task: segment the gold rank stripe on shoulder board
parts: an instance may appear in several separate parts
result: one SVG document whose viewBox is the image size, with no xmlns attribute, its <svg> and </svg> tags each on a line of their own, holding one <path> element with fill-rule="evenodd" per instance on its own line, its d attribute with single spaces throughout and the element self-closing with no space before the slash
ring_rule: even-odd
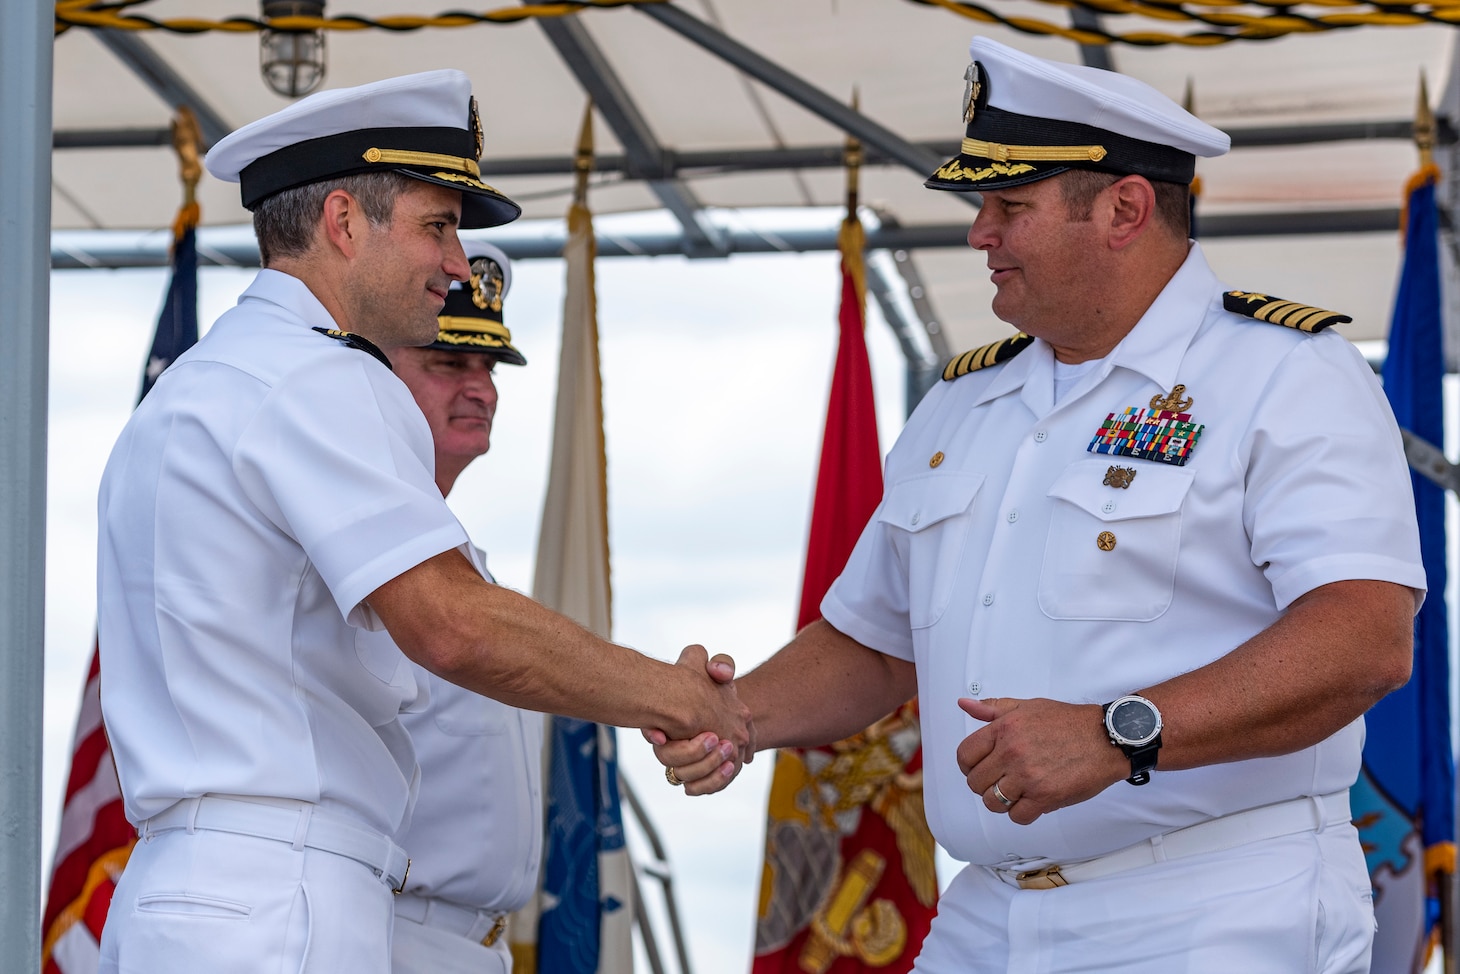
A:
<svg viewBox="0 0 1460 974">
<path fill-rule="evenodd" d="M 1322 309 L 1262 294 L 1230 290 L 1223 295 L 1223 305 L 1227 311 L 1310 333 L 1317 333 L 1335 324 L 1351 322 L 1352 317 Z"/>
<path fill-rule="evenodd" d="M 1013 337 L 984 345 L 956 356 L 946 366 L 941 377 L 945 381 L 950 381 L 975 371 L 1009 360 L 1033 343 L 1034 337 L 1019 332 Z"/>
</svg>

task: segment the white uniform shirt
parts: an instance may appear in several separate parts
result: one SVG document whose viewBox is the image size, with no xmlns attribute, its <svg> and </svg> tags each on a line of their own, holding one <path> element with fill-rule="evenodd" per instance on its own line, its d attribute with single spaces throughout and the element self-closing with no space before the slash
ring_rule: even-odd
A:
<svg viewBox="0 0 1460 974">
<path fill-rule="evenodd" d="M 419 680 L 430 688 L 426 708 L 402 715 L 402 722 L 411 735 L 421 772 L 419 791 L 410 826 L 397 840 L 412 858 L 406 891 L 424 897 L 447 899 L 469 909 L 508 913 L 524 905 L 536 887 L 543 838 L 542 755 L 544 715 L 518 709 L 452 684 L 411 663 Z M 361 633 L 360 639 L 390 642 L 386 632 Z"/>
<path fill-rule="evenodd" d="M 1053 351 L 1040 340 L 1004 364 L 938 384 L 918 407 L 887 460 L 884 498 L 821 608 L 828 623 L 869 647 L 916 663 L 925 753 L 927 815 L 936 839 L 958 859 L 980 864 L 1087 859 L 1171 829 L 1248 807 L 1347 789 L 1357 777 L 1363 733 L 1360 719 L 1318 745 L 1288 755 L 1156 774 L 1145 787 L 1116 783 L 1091 800 L 1045 815 L 1027 827 L 987 811 L 957 768 L 955 748 L 981 725 L 958 710 L 958 697 L 1044 698 L 1099 704 L 1210 663 L 1271 624 L 1294 599 L 1321 585 L 1345 579 L 1378 579 L 1424 589 L 1411 489 L 1397 428 L 1375 377 L 1356 350 L 1337 333 L 1306 334 L 1224 311 L 1221 288 L 1195 244 L 1183 266 L 1120 345 L 1053 405 Z M 1193 421 L 1205 426 L 1185 466 L 1086 452 L 1107 414 L 1149 404 L 1184 383 Z M 1134 467 L 1137 475 L 1125 490 L 1101 482 L 1110 466 Z M 1111 551 L 1096 544 L 1103 531 L 1115 535 Z"/>
<path fill-rule="evenodd" d="M 415 679 L 398 648 L 355 639 L 358 626 L 380 627 L 363 599 L 387 580 L 443 551 L 470 543 L 433 482 L 433 450 L 430 430 L 404 384 L 370 355 L 310 330 L 336 325 L 302 281 L 265 269 L 207 335 L 167 371 L 132 416 L 111 454 L 100 490 L 98 582 L 103 709 L 129 818 L 136 824 L 183 798 L 212 793 L 313 801 L 391 835 L 403 825 L 414 795 L 415 760 L 398 712 L 416 696 Z"/>
</svg>

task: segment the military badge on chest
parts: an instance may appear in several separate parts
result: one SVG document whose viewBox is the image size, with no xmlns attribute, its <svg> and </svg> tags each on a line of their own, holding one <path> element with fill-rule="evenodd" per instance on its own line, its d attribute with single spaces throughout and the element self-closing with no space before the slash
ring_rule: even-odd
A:
<svg viewBox="0 0 1460 974">
<path fill-rule="evenodd" d="M 1089 452 L 1134 458 L 1181 466 L 1190 459 L 1204 426 L 1193 422 L 1189 411 L 1195 400 L 1186 394 L 1185 385 L 1176 385 L 1169 394 L 1153 396 L 1146 407 L 1128 407 L 1120 413 L 1109 413 L 1087 448 Z M 1129 486 L 1129 480 L 1122 484 L 1112 486 Z"/>
</svg>

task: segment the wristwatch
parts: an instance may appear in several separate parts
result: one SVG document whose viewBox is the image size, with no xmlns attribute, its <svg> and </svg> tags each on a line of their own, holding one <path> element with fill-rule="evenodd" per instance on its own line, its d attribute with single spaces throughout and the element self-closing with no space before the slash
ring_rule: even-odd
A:
<svg viewBox="0 0 1460 974">
<path fill-rule="evenodd" d="M 1120 748 L 1131 762 L 1131 776 L 1126 779 L 1131 785 L 1145 785 L 1150 779 L 1150 771 L 1156 767 L 1158 751 L 1161 745 L 1162 718 L 1158 709 L 1150 700 L 1138 695 L 1126 695 L 1104 705 L 1104 724 L 1112 744 Z"/>
</svg>

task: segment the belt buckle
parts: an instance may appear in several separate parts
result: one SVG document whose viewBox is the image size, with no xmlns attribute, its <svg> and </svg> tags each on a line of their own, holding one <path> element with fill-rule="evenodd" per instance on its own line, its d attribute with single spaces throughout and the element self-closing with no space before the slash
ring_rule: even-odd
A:
<svg viewBox="0 0 1460 974">
<path fill-rule="evenodd" d="M 1068 880 L 1061 874 L 1061 868 L 1057 863 L 1043 868 L 1018 872 L 1015 878 L 1019 888 L 1027 890 L 1046 890 L 1068 885 Z"/>
<path fill-rule="evenodd" d="M 503 914 L 496 919 L 491 929 L 480 942 L 487 947 L 492 947 L 500 937 L 507 924 L 507 915 Z"/>
<path fill-rule="evenodd" d="M 405 869 L 398 885 L 391 890 L 394 895 L 401 895 L 405 888 L 411 865 L 411 859 L 408 857 Z"/>
</svg>

